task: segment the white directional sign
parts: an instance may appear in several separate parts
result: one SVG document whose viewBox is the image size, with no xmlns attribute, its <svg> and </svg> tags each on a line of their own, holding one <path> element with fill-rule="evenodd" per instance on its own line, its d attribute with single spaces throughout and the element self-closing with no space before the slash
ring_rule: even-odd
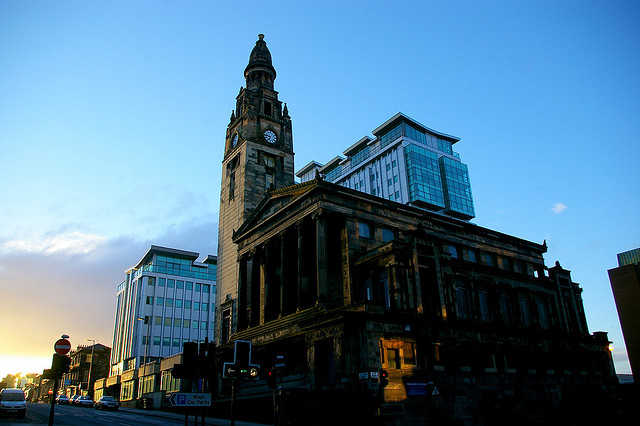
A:
<svg viewBox="0 0 640 426">
<path fill-rule="evenodd" d="M 170 403 L 174 406 L 179 407 L 206 407 L 211 406 L 211 393 L 173 393 L 169 398 Z"/>
</svg>

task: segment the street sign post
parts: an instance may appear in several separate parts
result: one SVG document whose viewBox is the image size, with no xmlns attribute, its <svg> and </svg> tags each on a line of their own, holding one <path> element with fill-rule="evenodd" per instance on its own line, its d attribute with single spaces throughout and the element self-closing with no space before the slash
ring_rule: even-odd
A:
<svg viewBox="0 0 640 426">
<path fill-rule="evenodd" d="M 70 351 L 71 347 L 71 346 L 70 342 L 66 339 L 60 339 L 55 342 L 54 347 L 55 352 L 61 355 L 65 355 Z"/>
<path fill-rule="evenodd" d="M 55 342 L 54 347 L 55 352 L 53 355 L 51 371 L 54 380 L 51 397 L 50 398 L 50 409 L 48 422 L 48 426 L 53 426 L 54 418 L 54 413 L 55 399 L 58 389 L 59 381 L 63 373 L 69 372 L 70 359 L 65 355 L 71 350 L 71 343 L 67 339 L 69 336 L 65 334 Z"/>
<path fill-rule="evenodd" d="M 225 379 L 231 379 L 231 393 L 230 416 L 231 426 L 235 426 L 234 409 L 236 398 L 236 381 L 243 378 L 256 379 L 260 376 L 260 364 L 252 364 L 252 345 L 250 340 L 236 340 L 234 343 L 234 358 L 233 362 L 224 362 L 223 365 L 222 377 Z"/>
<path fill-rule="evenodd" d="M 210 407 L 212 402 L 210 393 L 173 393 L 169 398 L 170 403 L 175 407 Z"/>
</svg>

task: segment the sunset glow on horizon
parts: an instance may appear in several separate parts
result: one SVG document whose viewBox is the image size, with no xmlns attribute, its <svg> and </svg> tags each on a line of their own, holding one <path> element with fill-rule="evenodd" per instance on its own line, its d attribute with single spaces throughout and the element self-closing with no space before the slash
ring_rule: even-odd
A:
<svg viewBox="0 0 640 426">
<path fill-rule="evenodd" d="M 50 368 L 51 364 L 51 356 L 47 357 L 29 356 L 5 355 L 0 354 L 0 380 L 9 374 L 15 375 L 19 373 L 23 376 L 30 373 L 34 373 L 41 374 L 44 369 Z"/>
<path fill-rule="evenodd" d="M 152 244 L 217 256 L 225 135 L 240 87 L 246 84 L 244 70 L 258 33 L 264 33 L 278 74 L 275 87 L 287 103 L 295 145 L 295 170 L 312 161 L 326 162 L 365 135 L 372 135 L 373 127 L 400 111 L 435 129 L 461 138 L 455 149 L 469 166 L 475 217 L 470 223 L 488 230 L 545 245 L 544 263 L 551 268 L 558 259 L 580 288 L 589 332 L 606 331 L 613 344 L 612 356 L 617 373 L 631 372 L 607 270 L 617 266 L 616 254 L 640 246 L 638 182 L 640 178 L 640 144 L 632 142 L 640 132 L 640 107 L 639 2 L 611 7 L 603 3 L 577 6 L 571 2 L 513 2 L 449 4 L 414 3 L 410 7 L 371 2 L 308 5 L 293 1 L 285 7 L 196 1 L 192 4 L 144 2 L 44 2 L 37 4 L 0 1 L 3 76 L 0 80 L 0 149 L 2 153 L 0 195 L 0 375 L 39 372 L 50 367 L 54 342 L 63 334 L 70 335 L 71 351 L 91 340 L 111 348 L 114 341 L 118 286 Z"/>
</svg>

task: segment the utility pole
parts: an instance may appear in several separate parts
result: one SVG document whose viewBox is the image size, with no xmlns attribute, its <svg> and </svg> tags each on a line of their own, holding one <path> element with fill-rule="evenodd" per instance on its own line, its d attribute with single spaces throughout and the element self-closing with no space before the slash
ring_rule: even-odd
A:
<svg viewBox="0 0 640 426">
<path fill-rule="evenodd" d="M 91 380 L 92 365 L 93 361 L 94 349 L 96 340 L 94 339 L 87 339 L 88 341 L 92 341 L 91 357 L 89 370 L 88 377 L 87 387 L 88 395 L 89 395 L 93 398 L 90 387 Z"/>
<path fill-rule="evenodd" d="M 48 426 L 53 426 L 55 400 L 59 384 L 59 379 L 65 373 L 69 371 L 69 367 L 71 359 L 65 355 L 68 353 L 71 347 L 70 341 L 66 340 L 69 336 L 64 333 L 61 338 L 54 345 L 55 352 L 52 359 L 52 364 L 50 372 L 54 379 L 54 383 L 51 396 L 50 405 L 50 411 L 49 415 Z"/>
<path fill-rule="evenodd" d="M 236 384 L 237 378 L 232 378 L 231 400 L 230 407 L 230 426 L 235 426 L 235 415 L 234 411 L 236 399 Z"/>
<path fill-rule="evenodd" d="M 57 392 L 59 381 L 58 377 L 56 372 L 56 375 L 54 381 L 54 385 L 52 391 L 53 392 L 51 396 L 50 405 L 50 410 L 49 415 L 48 426 L 53 426 L 54 418 L 54 410 L 55 400 Z"/>
</svg>

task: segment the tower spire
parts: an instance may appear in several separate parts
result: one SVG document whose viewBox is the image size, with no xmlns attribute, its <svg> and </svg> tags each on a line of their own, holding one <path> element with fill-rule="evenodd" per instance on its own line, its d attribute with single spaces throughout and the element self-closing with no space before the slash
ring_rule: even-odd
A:
<svg viewBox="0 0 640 426">
<path fill-rule="evenodd" d="M 264 86 L 273 89 L 273 82 L 276 77 L 276 71 L 272 64 L 271 54 L 264 39 L 264 34 L 259 34 L 255 45 L 250 54 L 249 62 L 244 72 L 247 88 L 255 88 L 260 86 Z"/>
</svg>

